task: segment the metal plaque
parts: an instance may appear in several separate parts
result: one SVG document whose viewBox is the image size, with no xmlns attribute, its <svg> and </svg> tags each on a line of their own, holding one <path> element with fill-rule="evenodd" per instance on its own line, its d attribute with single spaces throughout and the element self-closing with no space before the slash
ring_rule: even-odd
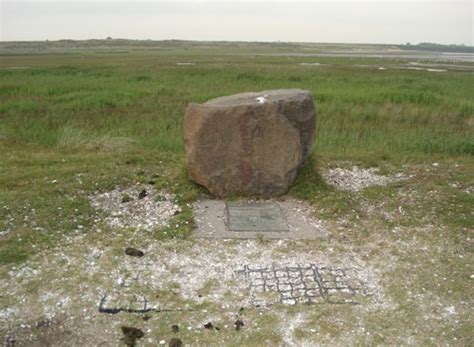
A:
<svg viewBox="0 0 474 347">
<path fill-rule="evenodd" d="M 230 231 L 269 232 L 285 232 L 289 231 L 288 225 L 284 219 L 279 206 L 275 203 L 260 203 L 238 202 L 226 202 L 226 216 L 227 226 Z"/>
</svg>

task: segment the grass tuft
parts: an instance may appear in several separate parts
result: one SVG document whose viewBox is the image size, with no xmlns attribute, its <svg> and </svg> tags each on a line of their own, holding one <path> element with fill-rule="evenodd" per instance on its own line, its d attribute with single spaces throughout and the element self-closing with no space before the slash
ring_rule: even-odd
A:
<svg viewBox="0 0 474 347">
<path fill-rule="evenodd" d="M 130 148 L 135 142 L 131 139 L 123 137 L 113 137 L 107 134 L 95 138 L 85 133 L 85 131 L 69 126 L 63 128 L 57 142 L 57 146 L 62 149 L 71 150 L 79 150 L 81 149 L 91 151 L 101 151 L 105 152 L 118 151 L 122 151 Z"/>
</svg>

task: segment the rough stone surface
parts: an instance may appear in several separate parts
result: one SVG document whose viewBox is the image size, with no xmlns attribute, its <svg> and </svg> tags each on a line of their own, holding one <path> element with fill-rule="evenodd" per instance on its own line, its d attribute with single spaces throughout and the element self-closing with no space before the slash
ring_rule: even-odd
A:
<svg viewBox="0 0 474 347">
<path fill-rule="evenodd" d="M 307 91 L 296 89 L 263 91 L 258 93 L 246 93 L 214 99 L 202 104 L 191 103 L 187 108 L 184 120 L 184 139 L 187 155 L 187 165 L 190 176 L 194 181 L 204 186 L 213 194 L 220 197 L 238 194 L 267 196 L 284 194 L 292 183 L 302 162 L 309 153 L 313 139 L 316 125 L 316 114 L 312 94 Z"/>
</svg>

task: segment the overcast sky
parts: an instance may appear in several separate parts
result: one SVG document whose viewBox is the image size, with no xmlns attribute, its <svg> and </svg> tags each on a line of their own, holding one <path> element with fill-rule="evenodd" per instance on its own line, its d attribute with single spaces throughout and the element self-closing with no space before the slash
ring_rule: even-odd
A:
<svg viewBox="0 0 474 347">
<path fill-rule="evenodd" d="M 213 40 L 326 42 L 371 43 L 410 43 L 427 42 L 466 44 L 473 45 L 473 0 L 441 0 L 355 1 L 347 0 L 317 1 L 273 1 L 269 0 L 251 1 L 205 1 L 201 0 L 155 1 L 73 0 L 51 1 L 0 0 L 1 22 L 0 41 L 25 40 L 43 40 L 105 38 L 109 36 L 115 38 L 148 39 L 160 40 L 166 39 Z"/>
</svg>

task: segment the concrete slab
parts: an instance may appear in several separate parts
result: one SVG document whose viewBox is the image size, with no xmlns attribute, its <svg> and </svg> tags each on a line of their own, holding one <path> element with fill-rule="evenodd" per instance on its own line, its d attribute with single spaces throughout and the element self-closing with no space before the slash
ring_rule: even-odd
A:
<svg viewBox="0 0 474 347">
<path fill-rule="evenodd" d="M 237 229 L 243 229 L 248 220 L 242 223 L 231 223 L 229 228 L 227 217 L 227 209 L 225 200 L 202 200 L 198 201 L 193 204 L 193 210 L 196 227 L 194 231 L 194 237 L 198 238 L 217 239 L 311 239 L 326 238 L 327 234 L 322 221 L 317 219 L 311 206 L 305 202 L 298 201 L 294 199 L 287 199 L 282 201 L 270 200 L 263 201 L 245 200 L 230 203 L 231 206 L 244 206 L 251 207 L 251 204 L 261 204 L 268 207 L 270 203 L 273 207 L 266 211 L 274 214 L 277 207 L 281 215 L 281 221 L 277 223 L 264 223 L 260 229 L 249 230 L 252 226 L 247 227 L 246 230 L 231 230 L 231 228 Z M 248 215 L 255 217 L 262 215 L 254 211 Z M 280 223 L 286 224 L 286 231 L 281 231 L 284 229 Z"/>
</svg>

